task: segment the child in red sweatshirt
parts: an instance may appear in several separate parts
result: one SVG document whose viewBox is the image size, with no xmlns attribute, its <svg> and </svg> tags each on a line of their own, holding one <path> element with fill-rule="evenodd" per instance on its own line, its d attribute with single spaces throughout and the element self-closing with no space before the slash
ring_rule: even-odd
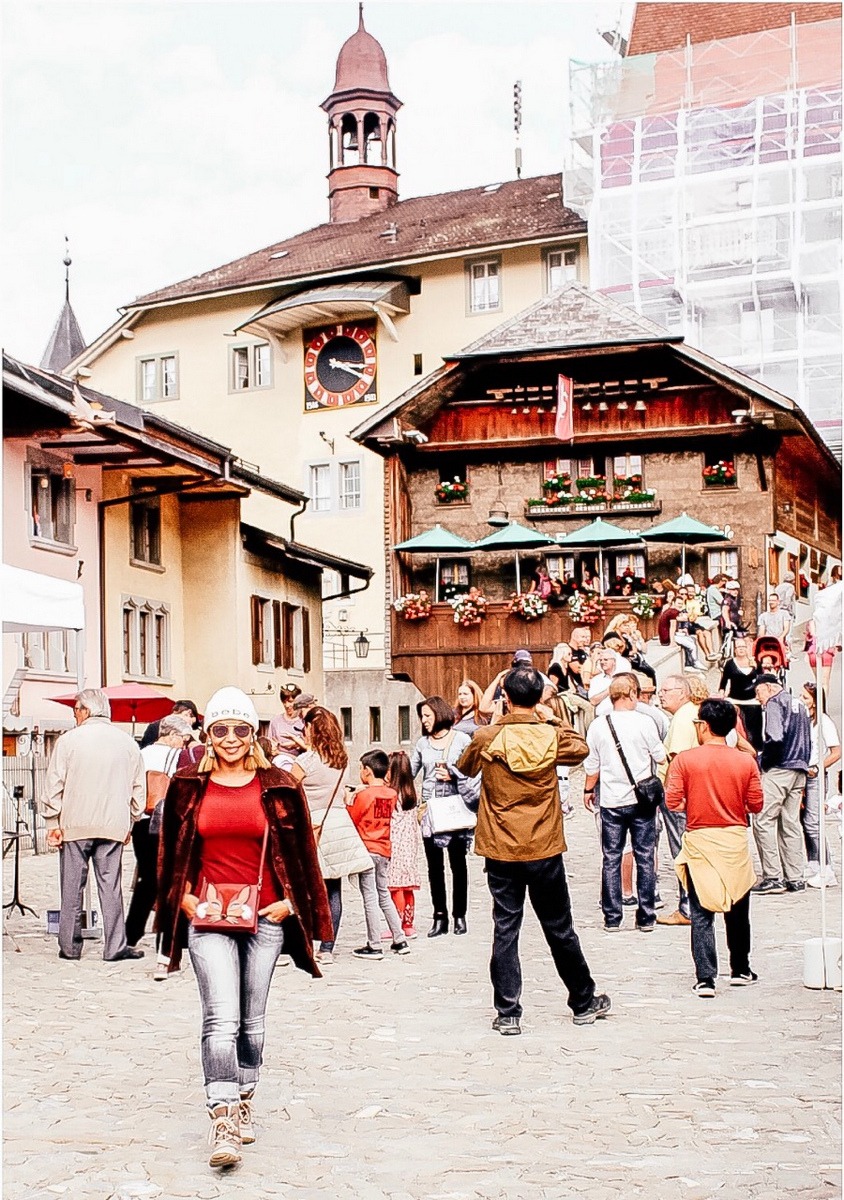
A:
<svg viewBox="0 0 844 1200">
<path fill-rule="evenodd" d="M 361 756 L 360 777 L 364 787 L 356 792 L 348 807 L 348 811 L 373 862 L 375 887 L 377 891 L 377 903 L 386 920 L 393 938 L 391 949 L 395 954 L 404 955 L 410 952 L 400 919 L 388 887 L 388 875 L 391 853 L 390 831 L 392 814 L 397 802 L 397 793 L 385 783 L 389 762 L 387 754 L 380 750 L 372 750 Z M 381 957 L 381 952 L 368 945 L 352 952 L 357 957 Z M 359 875 L 365 907 L 369 898 L 364 891 L 364 882 L 371 873 Z"/>
</svg>

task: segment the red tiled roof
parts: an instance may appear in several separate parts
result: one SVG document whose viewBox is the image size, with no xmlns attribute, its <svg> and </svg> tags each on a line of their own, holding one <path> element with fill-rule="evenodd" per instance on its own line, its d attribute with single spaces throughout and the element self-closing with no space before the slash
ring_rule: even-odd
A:
<svg viewBox="0 0 844 1200">
<path fill-rule="evenodd" d="M 560 173 L 405 200 L 382 212 L 348 223 L 326 223 L 215 269 L 139 297 L 126 307 L 130 308 L 274 282 L 282 285 L 293 279 L 368 268 L 380 268 L 395 262 L 542 238 L 586 233 L 586 222 L 562 204 L 562 183 Z"/>
<path fill-rule="evenodd" d="M 726 3 L 702 2 L 691 3 L 637 3 L 627 50 L 628 55 L 648 54 L 677 48 L 685 43 L 688 34 L 694 44 L 729 38 L 781 27 L 790 24 L 792 11 L 798 24 L 841 19 L 842 7 L 838 4 L 793 2 L 765 3 L 738 3 L 734 0 Z"/>
</svg>

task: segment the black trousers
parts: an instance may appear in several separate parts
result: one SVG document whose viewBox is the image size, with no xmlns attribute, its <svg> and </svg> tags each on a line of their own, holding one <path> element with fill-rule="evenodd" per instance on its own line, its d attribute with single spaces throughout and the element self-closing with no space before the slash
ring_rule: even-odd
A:
<svg viewBox="0 0 844 1200">
<path fill-rule="evenodd" d="M 155 904 L 157 887 L 157 861 L 159 838 L 149 834 L 150 818 L 142 818 L 132 826 L 132 843 L 137 865 L 137 877 L 126 919 L 126 937 L 128 945 L 134 947 L 144 935 L 147 922 Z"/>
<path fill-rule="evenodd" d="M 452 917 L 457 918 L 465 918 L 467 908 L 468 886 L 467 854 L 468 842 L 462 837 L 456 835 L 451 837 L 447 849 L 453 880 L 453 888 Z M 434 916 L 447 917 L 449 911 L 447 898 L 444 861 L 446 851 L 436 845 L 432 837 L 424 837 L 423 841 L 427 864 Z"/>
<path fill-rule="evenodd" d="M 718 973 L 718 963 L 714 924 L 715 914 L 702 906 L 689 872 L 688 876 L 691 925 L 691 945 L 697 981 L 716 981 Z M 751 931 L 749 910 L 750 906 L 750 891 L 738 901 L 734 903 L 731 910 L 724 913 L 726 936 L 732 975 L 747 974 L 750 970 Z"/>
<path fill-rule="evenodd" d="M 523 918 L 526 892 L 545 936 L 558 974 L 568 990 L 568 1005 L 576 1014 L 588 1008 L 595 994 L 595 986 L 572 923 L 571 907 L 562 856 L 527 862 L 513 862 L 485 859 L 487 879 L 493 902 L 494 932 L 490 971 L 494 994 L 494 1005 L 499 1015 L 521 1017 L 522 978 L 519 951 L 519 936 Z"/>
</svg>

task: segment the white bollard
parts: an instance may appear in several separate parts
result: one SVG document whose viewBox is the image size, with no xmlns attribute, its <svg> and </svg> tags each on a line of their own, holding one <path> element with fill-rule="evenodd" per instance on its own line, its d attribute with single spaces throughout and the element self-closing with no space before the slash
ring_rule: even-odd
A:
<svg viewBox="0 0 844 1200">
<path fill-rule="evenodd" d="M 806 988 L 815 989 L 833 989 L 840 990 L 842 986 L 842 940 L 834 938 L 811 938 L 804 943 L 804 960 L 803 983 Z"/>
</svg>

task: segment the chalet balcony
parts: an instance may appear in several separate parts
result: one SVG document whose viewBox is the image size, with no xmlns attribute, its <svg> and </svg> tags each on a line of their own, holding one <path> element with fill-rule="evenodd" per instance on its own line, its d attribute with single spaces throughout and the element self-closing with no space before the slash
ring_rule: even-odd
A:
<svg viewBox="0 0 844 1200">
<path fill-rule="evenodd" d="M 527 648 L 535 655 L 537 667 L 545 668 L 556 643 L 568 639 L 573 623 L 566 607 L 552 608 L 541 618 L 528 622 L 510 613 L 507 603 L 489 601 L 481 625 L 464 627 L 454 622 L 454 611 L 449 604 L 433 604 L 430 618 L 408 622 L 396 610 L 391 611 L 391 669 L 393 674 L 410 678 L 425 695 L 441 695 L 452 701 L 463 678 L 475 679 L 484 689 L 494 675 L 507 666 L 516 648 Z M 618 613 L 631 611 L 629 599 L 609 597 L 604 600 L 604 616 L 593 626 L 596 640 L 600 638 L 607 623 Z M 656 636 L 656 618 L 638 621 L 642 636 L 647 639 Z"/>
<path fill-rule="evenodd" d="M 579 503 L 575 502 L 563 504 L 531 503 L 525 504 L 525 517 L 532 521 L 539 521 L 548 519 L 563 520 L 574 518 L 582 519 L 608 515 L 632 515 L 653 516 L 662 512 L 662 501 L 654 497 L 651 501 L 635 502 L 623 500 L 614 500 L 603 503 Z"/>
</svg>

